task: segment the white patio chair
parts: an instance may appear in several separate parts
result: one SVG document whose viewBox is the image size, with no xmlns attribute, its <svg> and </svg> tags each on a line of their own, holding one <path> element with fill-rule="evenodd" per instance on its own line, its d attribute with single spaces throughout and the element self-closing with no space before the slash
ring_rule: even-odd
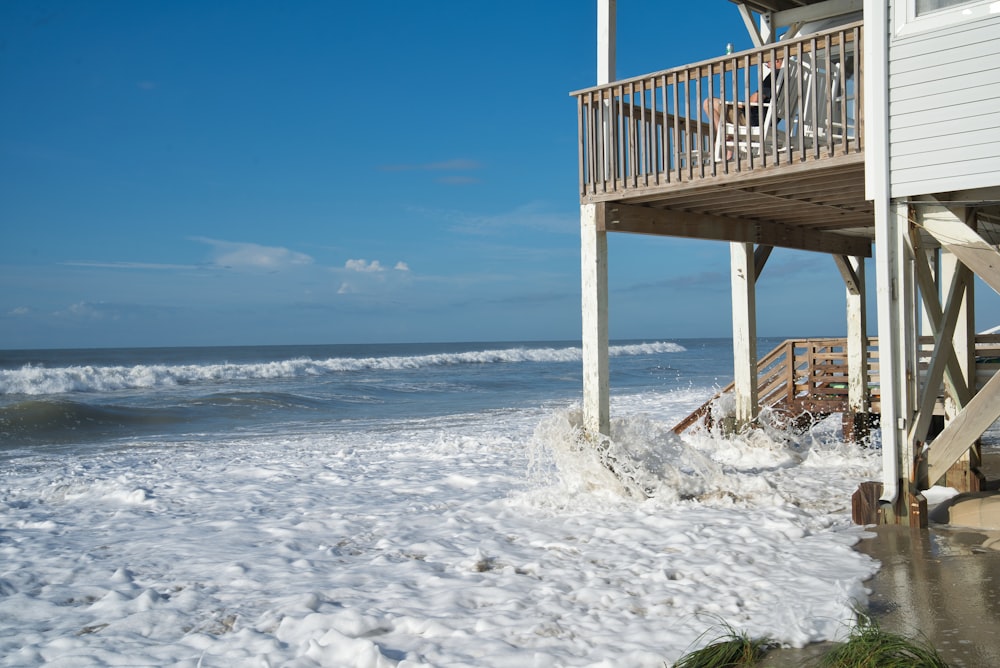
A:
<svg viewBox="0 0 1000 668">
<path fill-rule="evenodd" d="M 788 135 L 787 128 L 792 127 L 791 121 L 798 114 L 799 98 L 799 65 L 797 59 L 789 58 L 773 74 L 772 97 L 769 103 L 757 102 L 748 104 L 743 102 L 727 103 L 721 117 L 715 140 L 715 159 L 723 162 L 728 154 L 745 159 L 752 155 L 757 157 L 764 153 L 770 153 L 787 147 Z M 762 119 L 758 126 L 750 123 L 749 107 L 756 107 L 758 118 Z M 786 113 L 793 118 L 783 118 Z"/>
</svg>

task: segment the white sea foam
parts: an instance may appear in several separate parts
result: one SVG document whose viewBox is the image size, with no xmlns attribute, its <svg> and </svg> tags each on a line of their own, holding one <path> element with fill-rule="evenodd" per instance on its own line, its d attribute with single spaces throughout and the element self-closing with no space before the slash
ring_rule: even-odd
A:
<svg viewBox="0 0 1000 668">
<path fill-rule="evenodd" d="M 579 347 L 556 348 L 546 347 L 534 348 L 512 347 L 514 348 L 406 356 L 389 356 L 356 358 L 345 357 L 316 360 L 304 358 L 256 363 L 236 363 L 168 365 L 142 364 L 131 366 L 84 366 L 51 367 L 27 365 L 19 369 L 0 370 L 0 395 L 22 394 L 35 396 L 79 392 L 106 392 L 119 390 L 169 387 L 191 383 L 215 383 L 239 380 L 297 378 L 358 371 L 416 369 L 439 366 L 545 362 L 578 362 L 583 353 Z M 681 345 L 669 342 L 648 343 L 614 346 L 609 350 L 612 356 L 650 355 L 685 351 Z"/>
<path fill-rule="evenodd" d="M 662 666 L 673 662 L 711 627 L 721 622 L 795 646 L 841 636 L 876 564 L 850 548 L 862 532 L 849 524 L 848 498 L 855 484 L 878 471 L 877 454 L 842 443 L 822 427 L 801 438 L 725 439 L 703 432 L 677 439 L 653 413 L 655 400 L 618 398 L 618 410 L 640 407 L 641 412 L 615 420 L 607 448 L 625 478 L 610 474 L 597 449 L 581 441 L 578 413 L 560 410 L 540 421 L 530 412 L 516 412 L 380 431 L 172 443 L 68 459 L 24 458 L 4 464 L 0 509 L 8 530 L 0 536 L 0 665 L 68 665 L 511 666 Z M 674 396 L 657 398 L 668 412 Z"/>
</svg>

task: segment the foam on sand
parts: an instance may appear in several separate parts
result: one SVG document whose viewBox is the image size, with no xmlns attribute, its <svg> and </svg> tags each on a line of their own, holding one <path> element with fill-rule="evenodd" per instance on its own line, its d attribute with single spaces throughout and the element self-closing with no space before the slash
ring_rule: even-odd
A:
<svg viewBox="0 0 1000 668">
<path fill-rule="evenodd" d="M 877 563 L 850 548 L 864 532 L 849 523 L 849 496 L 858 481 L 878 470 L 877 454 L 840 443 L 821 427 L 797 440 L 767 436 L 729 440 L 705 433 L 679 440 L 654 421 L 640 416 L 616 421 L 608 449 L 628 477 L 610 475 L 599 450 L 581 446 L 578 413 L 558 411 L 542 421 L 519 414 L 499 420 L 364 433 L 235 439 L 207 444 L 178 442 L 69 459 L 22 458 L 6 464 L 0 494 L 0 655 L 3 665 L 231 665 L 246 664 L 311 666 L 594 665 L 661 666 L 678 658 L 708 628 L 721 621 L 796 646 L 842 635 Z"/>
</svg>

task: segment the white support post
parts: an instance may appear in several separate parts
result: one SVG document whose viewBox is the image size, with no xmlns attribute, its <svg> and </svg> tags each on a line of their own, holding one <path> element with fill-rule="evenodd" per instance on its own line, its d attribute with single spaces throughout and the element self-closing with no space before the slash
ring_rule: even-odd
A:
<svg viewBox="0 0 1000 668">
<path fill-rule="evenodd" d="M 611 82 L 616 77 L 616 0 L 598 0 L 597 7 L 597 84 L 601 85 Z"/>
<path fill-rule="evenodd" d="M 915 481 L 914 463 L 916 459 L 916 443 L 908 436 L 917 412 L 920 389 L 918 323 L 918 298 L 916 280 L 916 266 L 915 257 L 909 251 L 908 233 L 913 211 L 909 206 L 899 203 L 896 207 L 899 218 L 898 225 L 901 248 L 901 261 L 898 268 L 897 287 L 899 294 L 900 321 L 903 325 L 898 344 L 901 351 L 903 364 L 897 382 L 903 390 L 901 406 L 902 414 L 905 418 L 904 439 L 902 443 L 901 458 L 903 478 L 911 482 Z"/>
<path fill-rule="evenodd" d="M 610 435 L 610 404 L 608 314 L 608 261 L 607 234 L 603 223 L 605 204 L 583 204 L 581 208 L 581 277 L 582 311 L 583 399 L 583 424 L 585 432 L 593 437 L 599 434 Z"/>
<path fill-rule="evenodd" d="M 902 458 L 907 432 L 907 415 L 903 409 L 905 386 L 899 379 L 905 379 L 903 338 L 905 321 L 902 315 L 900 278 L 904 261 L 903 234 L 906 228 L 905 207 L 887 202 L 876 202 L 876 232 L 875 255 L 877 286 L 877 305 L 879 352 L 882 458 L 883 462 L 883 502 L 894 504 L 899 493 L 899 479 L 907 475 Z"/>
<path fill-rule="evenodd" d="M 606 204 L 582 204 L 581 209 L 581 283 L 583 378 L 583 426 L 586 433 L 594 438 L 597 434 L 610 435 L 610 403 L 608 311 L 608 252 L 605 220 Z M 602 85 L 614 80 L 616 67 L 616 0 L 597 0 L 597 84 Z"/>
<path fill-rule="evenodd" d="M 863 257 L 846 258 L 854 278 L 855 286 L 848 285 L 846 290 L 847 314 L 847 343 L 846 348 L 848 363 L 848 407 L 850 412 L 856 414 L 869 414 L 868 393 L 868 351 L 866 294 L 865 283 L 865 266 Z"/>
<path fill-rule="evenodd" d="M 735 427 L 739 429 L 753 422 L 758 413 L 755 283 L 756 273 L 754 247 L 752 243 L 731 242 L 731 256 L 732 319 L 733 329 L 735 414 Z"/>
<path fill-rule="evenodd" d="M 845 350 L 847 361 L 847 383 L 848 387 L 847 408 L 842 421 L 845 437 L 856 442 L 867 440 L 870 426 L 870 400 L 868 384 L 868 350 L 865 263 L 864 257 L 835 256 L 834 259 L 844 281 L 846 289 L 846 310 L 847 336 Z"/>
</svg>

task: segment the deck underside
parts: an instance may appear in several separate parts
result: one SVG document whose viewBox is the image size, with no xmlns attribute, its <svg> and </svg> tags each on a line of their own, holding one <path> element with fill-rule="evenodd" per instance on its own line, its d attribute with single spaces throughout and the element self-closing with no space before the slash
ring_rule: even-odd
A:
<svg viewBox="0 0 1000 668">
<path fill-rule="evenodd" d="M 715 175 L 679 182 L 622 187 L 614 193 L 596 193 L 585 197 L 584 201 L 607 203 L 604 228 L 609 231 L 745 242 L 854 256 L 869 256 L 874 234 L 874 216 L 872 203 L 864 198 L 864 155 L 858 154 L 749 171 L 722 173 L 720 164 Z"/>
</svg>

